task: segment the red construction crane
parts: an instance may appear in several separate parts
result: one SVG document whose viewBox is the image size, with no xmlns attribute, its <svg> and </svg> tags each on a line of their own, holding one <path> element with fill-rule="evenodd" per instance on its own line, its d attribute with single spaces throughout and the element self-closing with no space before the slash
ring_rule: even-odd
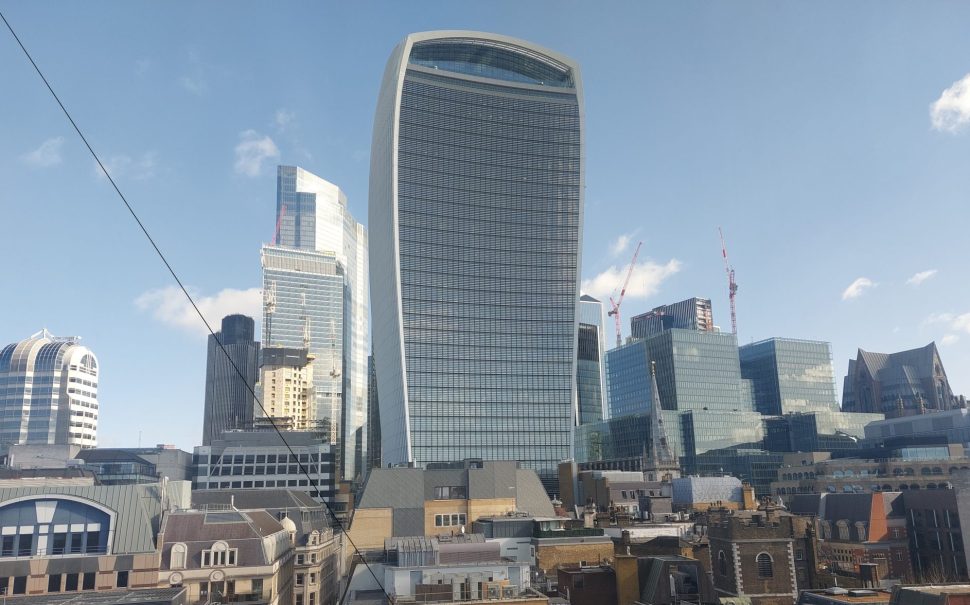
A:
<svg viewBox="0 0 970 605">
<path fill-rule="evenodd" d="M 719 231 L 722 248 L 722 254 L 728 279 L 730 308 L 731 314 L 732 333 L 737 336 L 736 308 L 735 302 L 738 286 L 735 280 L 735 271 L 729 262 L 722 230 L 719 226 Z"/>
<path fill-rule="evenodd" d="M 614 300 L 613 296 L 610 296 L 610 303 L 612 308 L 607 315 L 615 317 L 616 331 L 616 341 L 618 347 L 622 345 L 622 325 L 620 313 L 620 307 L 624 298 L 627 286 L 630 280 L 642 244 L 641 240 L 637 246 L 628 270 L 628 272 L 618 298 Z"/>
</svg>

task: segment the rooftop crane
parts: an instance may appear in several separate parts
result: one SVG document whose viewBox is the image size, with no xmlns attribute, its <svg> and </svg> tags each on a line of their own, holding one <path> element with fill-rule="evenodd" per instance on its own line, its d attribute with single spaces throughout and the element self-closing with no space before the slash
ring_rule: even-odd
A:
<svg viewBox="0 0 970 605">
<path fill-rule="evenodd" d="M 735 278 L 735 271 L 733 267 L 729 262 L 722 230 L 719 226 L 719 231 L 722 248 L 722 253 L 729 286 L 729 296 L 731 316 L 732 332 L 736 337 L 737 334 L 736 309 L 735 301 L 738 288 Z"/>
<path fill-rule="evenodd" d="M 616 331 L 616 341 L 618 347 L 622 345 L 622 325 L 620 313 L 620 307 L 623 301 L 628 283 L 629 283 L 643 241 L 639 241 L 629 267 L 626 278 L 624 282 L 618 298 L 614 300 L 613 296 L 610 296 L 610 303 L 612 307 L 610 311 L 608 311 L 608 315 L 615 317 Z"/>
</svg>

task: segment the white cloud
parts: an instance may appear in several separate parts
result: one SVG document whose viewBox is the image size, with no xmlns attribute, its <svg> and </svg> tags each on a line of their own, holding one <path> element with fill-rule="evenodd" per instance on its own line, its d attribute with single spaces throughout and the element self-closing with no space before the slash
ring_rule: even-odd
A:
<svg viewBox="0 0 970 605">
<path fill-rule="evenodd" d="M 970 72 L 943 91 L 939 99 L 932 103 L 930 107 L 930 115 L 933 129 L 954 133 L 964 128 L 970 121 Z"/>
<path fill-rule="evenodd" d="M 613 257 L 617 257 L 627 250 L 630 244 L 633 234 L 622 234 L 609 244 L 610 253 Z"/>
<path fill-rule="evenodd" d="M 240 141 L 235 148 L 235 171 L 239 174 L 251 177 L 260 176 L 263 161 L 270 159 L 278 159 L 280 155 L 279 149 L 269 136 L 262 136 L 252 129 L 240 133 Z"/>
<path fill-rule="evenodd" d="M 274 115 L 274 123 L 278 129 L 283 130 L 295 120 L 296 116 L 295 112 L 290 111 L 284 108 L 281 108 L 276 111 Z"/>
<path fill-rule="evenodd" d="M 661 285 L 665 280 L 680 271 L 681 262 L 676 259 L 672 259 L 665 264 L 659 264 L 649 260 L 638 263 L 633 270 L 626 293 L 626 299 L 646 298 L 656 293 Z M 628 266 L 612 266 L 592 278 L 583 280 L 581 288 L 583 292 L 605 301 L 612 295 L 618 295 L 629 270 Z"/>
<path fill-rule="evenodd" d="M 954 334 L 946 334 L 940 341 L 941 346 L 947 346 L 955 343 L 959 341 L 960 337 Z"/>
<path fill-rule="evenodd" d="M 188 54 L 189 73 L 181 76 L 178 81 L 183 88 L 194 95 L 201 96 L 205 95 L 208 90 L 208 84 L 205 75 L 206 67 L 201 60 L 197 52 L 190 50 Z"/>
<path fill-rule="evenodd" d="M 847 300 L 856 298 L 862 295 L 865 290 L 875 287 L 877 284 L 870 279 L 865 277 L 860 277 L 855 280 L 846 288 L 842 294 L 842 300 Z"/>
<path fill-rule="evenodd" d="M 946 326 L 948 330 L 955 332 L 964 332 L 970 335 L 970 312 L 961 314 L 947 313 L 937 313 L 929 315 L 923 322 L 925 324 L 942 324 Z M 954 343 L 957 335 L 949 334 L 943 338 L 945 341 L 948 337 L 952 337 L 946 344 Z"/>
<path fill-rule="evenodd" d="M 61 155 L 61 151 L 64 141 L 63 137 L 58 136 L 45 141 L 36 149 L 23 155 L 22 159 L 28 164 L 35 167 L 47 167 L 59 164 L 62 160 Z"/>
<path fill-rule="evenodd" d="M 915 274 L 906 281 L 907 284 L 915 286 L 919 286 L 925 281 L 933 277 L 938 271 L 935 269 L 929 269 L 931 270 L 922 271 Z"/>
<path fill-rule="evenodd" d="M 113 179 L 117 180 L 125 178 L 136 180 L 145 180 L 155 177 L 157 165 L 157 154 L 153 151 L 149 151 L 136 158 L 126 154 L 119 154 L 108 157 L 103 161 L 104 166 Z M 95 161 L 94 168 L 97 175 L 103 177 L 104 173 Z"/>
<path fill-rule="evenodd" d="M 207 335 L 208 331 L 183 293 L 177 285 L 146 291 L 134 301 L 137 308 L 142 311 L 149 311 L 154 319 L 175 328 L 199 335 Z M 191 293 L 199 309 L 213 330 L 218 331 L 223 317 L 235 313 L 239 313 L 252 317 L 258 321 L 261 315 L 262 297 L 260 288 L 251 288 L 243 290 L 226 288 L 211 296 L 201 296 L 190 288 Z"/>
</svg>

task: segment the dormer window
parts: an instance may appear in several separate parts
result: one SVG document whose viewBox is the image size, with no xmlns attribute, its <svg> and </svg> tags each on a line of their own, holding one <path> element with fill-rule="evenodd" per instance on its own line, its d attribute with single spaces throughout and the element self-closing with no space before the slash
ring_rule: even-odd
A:
<svg viewBox="0 0 970 605">
<path fill-rule="evenodd" d="M 235 566 L 237 563 L 238 549 L 229 548 L 227 543 L 221 541 L 214 543 L 211 549 L 202 551 L 202 567 L 212 567 Z"/>
<path fill-rule="evenodd" d="M 186 554 L 187 550 L 185 544 L 181 543 L 177 543 L 172 546 L 170 554 L 170 560 L 169 567 L 173 570 L 185 569 L 186 559 Z"/>
</svg>

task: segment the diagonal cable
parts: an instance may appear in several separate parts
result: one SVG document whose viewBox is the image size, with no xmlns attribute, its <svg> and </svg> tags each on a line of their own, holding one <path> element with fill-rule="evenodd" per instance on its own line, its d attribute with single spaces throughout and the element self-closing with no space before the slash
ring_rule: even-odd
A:
<svg viewBox="0 0 970 605">
<path fill-rule="evenodd" d="M 87 139 L 5 16 L 0 11 L 0 17 L 46 87 L 108 180 L 129 213 L 189 302 L 209 333 L 218 344 L 220 349 L 237 375 L 241 378 L 247 389 L 260 409 L 267 418 L 283 444 L 308 480 L 316 495 L 320 497 L 319 487 L 284 436 L 274 420 L 267 414 L 263 405 L 245 376 L 235 363 L 225 347 L 201 312 L 195 301 L 131 205 L 128 201 Z M 342 532 L 356 555 L 365 566 L 389 602 L 394 601 L 365 558 L 349 536 L 343 524 L 336 516 L 329 503 L 325 498 L 321 498 L 329 514 L 339 525 Z"/>
</svg>

